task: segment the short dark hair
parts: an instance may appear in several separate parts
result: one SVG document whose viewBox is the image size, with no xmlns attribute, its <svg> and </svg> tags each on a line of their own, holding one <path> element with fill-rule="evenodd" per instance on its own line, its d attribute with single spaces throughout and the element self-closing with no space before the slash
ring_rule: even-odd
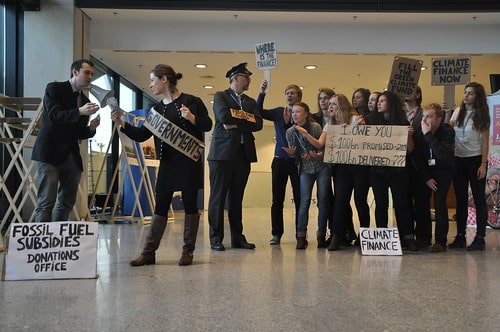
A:
<svg viewBox="0 0 500 332">
<path fill-rule="evenodd" d="M 81 71 L 80 70 L 84 63 L 85 63 L 92 67 L 96 67 L 94 65 L 90 60 L 86 59 L 80 59 L 74 61 L 71 66 L 70 78 L 73 77 L 73 70 Z"/>
</svg>

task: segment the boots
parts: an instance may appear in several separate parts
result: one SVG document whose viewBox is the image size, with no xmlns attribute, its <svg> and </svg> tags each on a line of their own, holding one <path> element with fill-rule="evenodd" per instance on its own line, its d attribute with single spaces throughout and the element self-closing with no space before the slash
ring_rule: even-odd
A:
<svg viewBox="0 0 500 332">
<path fill-rule="evenodd" d="M 335 251 L 340 249 L 340 243 L 341 241 L 340 236 L 334 234 L 330 243 L 328 247 L 328 251 Z"/>
<path fill-rule="evenodd" d="M 150 265 L 155 264 L 155 252 L 158 248 L 162 237 L 167 225 L 167 218 L 157 215 L 153 215 L 151 223 L 150 228 L 146 237 L 146 243 L 142 253 L 139 257 L 129 262 L 131 266 L 137 266 Z"/>
<path fill-rule="evenodd" d="M 179 261 L 179 265 L 183 266 L 192 264 L 193 257 L 193 253 L 195 246 L 199 225 L 200 213 L 194 214 L 185 214 L 184 233 L 184 244 L 182 253 L 181 257 Z"/>
<path fill-rule="evenodd" d="M 326 239 L 325 241 L 326 236 L 327 235 L 318 231 L 317 234 L 317 248 L 324 248 L 328 247 L 329 244 Z"/>
<path fill-rule="evenodd" d="M 296 249 L 302 250 L 307 248 L 308 245 L 307 236 L 305 232 L 301 232 L 296 234 L 296 241 L 297 239 Z"/>
</svg>

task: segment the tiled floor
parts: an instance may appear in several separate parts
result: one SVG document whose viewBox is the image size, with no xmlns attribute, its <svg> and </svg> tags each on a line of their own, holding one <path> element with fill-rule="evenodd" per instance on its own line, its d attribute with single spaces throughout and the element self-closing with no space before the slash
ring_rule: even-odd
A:
<svg viewBox="0 0 500 332">
<path fill-rule="evenodd" d="M 228 237 L 224 242 L 227 248 L 225 252 L 210 251 L 206 211 L 203 215 L 193 266 L 181 267 L 177 265 L 182 245 L 182 212 L 176 212 L 177 219 L 169 224 L 157 257 L 157 265 L 133 268 L 128 265 L 129 260 L 140 252 L 147 227 L 139 224 L 99 225 L 98 279 L 27 281 L 0 282 L 0 331 L 283 331 L 500 331 L 500 230 L 487 230 L 487 250 L 480 252 L 468 252 L 464 250 L 450 250 L 440 254 L 410 253 L 397 257 L 361 256 L 360 251 L 353 247 L 334 252 L 316 249 L 314 217 L 310 223 L 310 247 L 304 251 L 296 251 L 292 222 L 286 224 L 286 233 L 280 246 L 270 246 L 269 209 L 244 209 L 245 233 L 249 241 L 257 243 L 256 250 L 231 249 Z M 450 240 L 455 231 L 455 223 L 450 223 Z M 469 229 L 468 239 L 472 239 L 474 229 Z"/>
</svg>

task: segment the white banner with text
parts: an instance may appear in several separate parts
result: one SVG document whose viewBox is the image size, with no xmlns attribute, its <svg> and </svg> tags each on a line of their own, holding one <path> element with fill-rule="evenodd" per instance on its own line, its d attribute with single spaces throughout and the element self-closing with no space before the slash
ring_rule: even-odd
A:
<svg viewBox="0 0 500 332">
<path fill-rule="evenodd" d="M 10 227 L 7 249 L 4 257 L 3 280 L 52 279 L 93 278 L 97 278 L 97 257 L 98 223 L 84 222 L 49 222 L 45 223 L 13 223 Z"/>
<path fill-rule="evenodd" d="M 408 126 L 362 125 L 329 125 L 327 135 L 324 156 L 324 162 L 331 163 L 363 165 L 377 166 L 405 167 L 408 135 Z"/>
</svg>

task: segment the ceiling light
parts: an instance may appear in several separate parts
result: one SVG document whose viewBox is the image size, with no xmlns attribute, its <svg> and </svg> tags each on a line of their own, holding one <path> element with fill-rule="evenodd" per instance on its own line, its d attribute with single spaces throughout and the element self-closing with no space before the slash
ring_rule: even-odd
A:
<svg viewBox="0 0 500 332">
<path fill-rule="evenodd" d="M 215 87 L 211 85 L 204 85 L 203 87 L 206 89 L 212 89 Z"/>
<path fill-rule="evenodd" d="M 305 69 L 309 70 L 313 70 L 318 68 L 317 67 L 316 65 L 307 65 L 306 64 Z"/>
<path fill-rule="evenodd" d="M 304 86 L 299 86 L 300 90 L 303 90 L 304 88 Z"/>
<path fill-rule="evenodd" d="M 427 69 L 427 67 L 426 66 L 422 66 L 421 69 L 421 71 L 423 71 Z"/>
<path fill-rule="evenodd" d="M 195 67 L 201 69 L 207 68 L 207 65 L 205 64 L 195 64 Z"/>
</svg>

